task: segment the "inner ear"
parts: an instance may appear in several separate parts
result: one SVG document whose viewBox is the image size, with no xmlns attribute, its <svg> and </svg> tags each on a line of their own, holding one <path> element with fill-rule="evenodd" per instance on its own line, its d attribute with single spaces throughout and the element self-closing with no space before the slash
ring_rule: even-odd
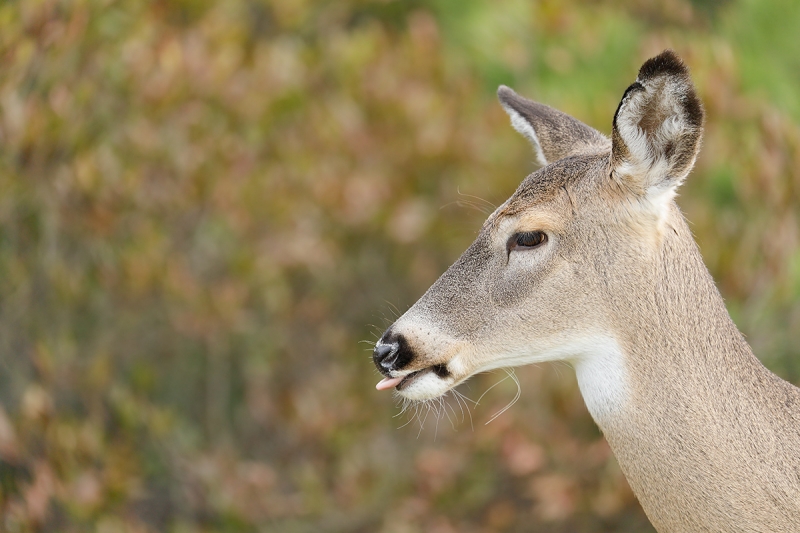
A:
<svg viewBox="0 0 800 533">
<path fill-rule="evenodd" d="M 648 136 L 652 137 L 664 121 L 670 116 L 670 112 L 661 103 L 664 99 L 663 88 L 655 88 L 653 97 L 646 101 L 642 109 L 642 116 L 637 126 L 644 131 Z"/>
<path fill-rule="evenodd" d="M 612 134 L 612 173 L 619 179 L 626 181 L 632 189 L 645 193 L 649 191 L 674 191 L 693 167 L 700 145 L 702 134 L 703 110 L 692 84 L 687 68 L 674 52 L 668 50 L 647 61 L 642 67 L 636 80 L 625 92 L 615 115 Z"/>
</svg>

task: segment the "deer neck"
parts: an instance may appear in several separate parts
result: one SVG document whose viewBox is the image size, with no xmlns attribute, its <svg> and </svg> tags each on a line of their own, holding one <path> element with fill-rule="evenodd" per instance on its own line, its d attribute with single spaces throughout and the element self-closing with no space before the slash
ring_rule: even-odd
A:
<svg viewBox="0 0 800 533">
<path fill-rule="evenodd" d="M 610 331 L 589 342 L 584 355 L 576 359 L 575 365 L 582 392 L 595 419 L 604 431 L 630 420 L 631 409 L 655 408 L 663 411 L 666 417 L 672 409 L 677 417 L 682 409 L 690 408 L 693 403 L 708 403 L 710 396 L 723 398 L 731 392 L 725 388 L 764 370 L 730 317 L 683 218 L 675 206 L 676 213 L 663 231 L 653 260 L 644 267 L 631 265 L 627 276 L 611 276 L 625 284 L 615 287 L 609 283 L 607 308 L 611 310 Z M 666 394 L 677 394 L 681 401 L 664 404 L 659 400 Z M 602 390 L 608 388 L 604 399 Z"/>
<path fill-rule="evenodd" d="M 596 343 L 595 352 L 575 362 L 577 377 L 587 406 L 605 435 L 635 493 L 659 531 L 705 530 L 712 525 L 719 530 L 738 530 L 719 517 L 729 516 L 744 520 L 738 509 L 752 508 L 752 501 L 763 501 L 763 508 L 770 509 L 770 500 L 747 484 L 755 476 L 779 477 L 782 470 L 778 458 L 791 456 L 793 444 L 781 443 L 780 428 L 786 426 L 776 406 L 783 405 L 786 393 L 800 399 L 797 392 L 775 385 L 777 379 L 760 364 L 731 319 L 684 221 L 681 216 L 665 231 L 658 256 L 649 272 L 637 277 L 639 297 L 632 306 L 629 298 L 612 301 L 618 327 L 606 340 Z M 768 463 L 778 461 L 772 471 Z M 772 520 L 761 515 L 758 520 Z M 715 499 L 722 494 L 728 499 Z"/>
<path fill-rule="evenodd" d="M 766 371 L 756 358 L 731 318 L 683 218 L 675 206 L 676 215 L 664 231 L 655 261 L 641 279 L 639 307 L 623 312 L 624 321 L 618 332 L 630 381 L 632 402 L 650 402 L 663 397 L 664 391 L 670 390 L 680 397 L 681 401 L 658 406 L 666 415 L 671 409 L 682 410 L 700 402 L 706 406 L 714 405 L 713 398 L 730 398 L 730 387 L 737 388 L 742 382 L 752 380 L 754 375 Z"/>
</svg>

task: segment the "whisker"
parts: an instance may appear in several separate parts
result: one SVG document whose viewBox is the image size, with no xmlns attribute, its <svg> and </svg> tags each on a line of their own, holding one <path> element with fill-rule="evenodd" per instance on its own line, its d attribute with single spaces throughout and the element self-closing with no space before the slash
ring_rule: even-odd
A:
<svg viewBox="0 0 800 533">
<path fill-rule="evenodd" d="M 403 424 L 397 428 L 398 430 L 403 428 L 407 426 L 413 422 L 416 418 L 416 411 L 415 414 L 409 417 L 408 421 Z"/>
<path fill-rule="evenodd" d="M 459 394 L 454 390 L 452 390 L 453 396 L 456 400 L 461 412 L 462 416 L 461 423 L 463 423 L 465 419 L 465 415 L 463 407 L 460 400 L 459 399 L 457 394 Z M 455 416 L 455 411 L 454 414 Z"/>
<path fill-rule="evenodd" d="M 473 203 L 469 201 L 459 200 L 455 202 L 457 206 L 462 207 L 467 207 L 478 211 L 487 216 L 493 212 L 482 206 Z"/>
<path fill-rule="evenodd" d="M 440 403 L 442 407 L 442 411 L 447 418 L 450 423 L 453 430 L 456 430 L 453 420 L 447 410 L 447 407 L 450 407 L 452 411 L 452 407 L 447 400 L 445 395 L 440 398 Z"/>
<path fill-rule="evenodd" d="M 511 402 L 502 409 L 493 415 L 484 425 L 487 425 L 496 419 L 505 412 L 509 409 L 518 401 L 521 396 L 521 388 L 520 383 L 513 369 L 504 369 L 510 378 L 514 381 L 517 386 L 517 390 L 515 395 Z"/>
<path fill-rule="evenodd" d="M 434 441 L 435 443 L 438 435 L 438 428 L 441 417 L 440 414 L 439 406 L 436 404 L 434 404 L 434 409 L 436 418 L 436 422 L 434 434 Z"/>
<path fill-rule="evenodd" d="M 473 400 L 464 394 L 454 389 L 453 391 L 457 393 L 461 398 L 467 401 L 468 401 L 474 405 L 477 405 L 477 401 Z"/>
<path fill-rule="evenodd" d="M 417 438 L 418 440 L 421 433 L 424 428 L 424 425 L 427 420 L 428 416 L 430 413 L 431 409 L 430 402 L 426 400 L 422 405 L 423 406 L 427 409 L 424 417 L 420 422 L 420 429 L 418 433 Z"/>
<path fill-rule="evenodd" d="M 483 206 L 474 203 L 469 201 L 463 200 L 455 200 L 457 201 L 450 202 L 441 206 L 439 210 L 444 209 L 450 206 L 455 205 L 462 208 L 466 207 L 478 211 L 487 216 L 491 214 L 494 210 L 489 210 Z"/>
<path fill-rule="evenodd" d="M 399 317 L 401 314 L 400 310 L 398 309 L 396 305 L 391 302 L 387 300 L 384 300 L 385 303 L 391 307 L 395 314 L 395 319 Z"/>
<path fill-rule="evenodd" d="M 411 404 L 414 408 L 414 414 L 409 416 L 408 418 L 408 422 L 397 428 L 398 429 L 402 429 L 408 425 L 419 417 L 419 406 L 416 404 Z"/>
<path fill-rule="evenodd" d="M 457 189 L 457 193 L 461 196 L 469 197 L 484 203 L 485 204 L 490 207 L 494 210 L 498 207 L 493 204 L 493 203 L 481 197 L 475 195 L 471 195 L 466 193 L 462 193 L 458 187 Z"/>
<path fill-rule="evenodd" d="M 466 402 L 467 398 L 463 394 L 458 392 L 454 390 L 456 397 L 460 403 L 463 402 L 466 411 L 469 416 L 470 420 L 471 429 L 474 433 L 474 429 L 473 418 L 469 406 Z"/>
<path fill-rule="evenodd" d="M 380 328 L 374 324 L 368 323 L 369 324 L 365 324 L 374 330 L 374 331 L 370 332 L 376 337 L 376 342 L 380 337 L 380 335 L 384 328 Z"/>
<path fill-rule="evenodd" d="M 404 398 L 403 397 L 401 404 L 401 410 L 395 415 L 392 417 L 394 418 L 398 417 L 402 415 L 407 411 L 408 407 L 412 405 L 412 403 L 408 400 Z"/>
<path fill-rule="evenodd" d="M 458 205 L 458 201 L 452 201 L 454 202 L 449 202 L 440 206 L 440 210 L 444 209 L 452 205 Z"/>
<path fill-rule="evenodd" d="M 502 379 L 491 386 L 481 395 L 475 403 L 475 406 L 479 405 L 483 397 L 491 390 L 508 379 L 511 376 L 507 376 Z"/>
<path fill-rule="evenodd" d="M 380 314 L 383 322 L 383 326 L 381 329 L 381 331 L 385 330 L 387 327 L 395 321 L 396 317 L 391 317 L 387 316 L 385 312 L 382 311 Z"/>
</svg>

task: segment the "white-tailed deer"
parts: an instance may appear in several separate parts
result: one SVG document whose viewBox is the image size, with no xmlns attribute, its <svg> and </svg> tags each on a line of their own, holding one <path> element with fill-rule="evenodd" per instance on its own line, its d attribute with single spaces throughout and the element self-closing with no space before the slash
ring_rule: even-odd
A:
<svg viewBox="0 0 800 533">
<path fill-rule="evenodd" d="M 800 532 L 800 390 L 764 368 L 730 318 L 675 200 L 676 190 L 694 165 L 702 137 L 703 111 L 683 62 L 670 50 L 644 63 L 636 80 L 625 92 L 614 117 L 611 139 L 566 114 L 526 99 L 504 86 L 497 93 L 515 128 L 532 143 L 542 168 L 526 178 L 514 194 L 487 219 L 474 243 L 378 341 L 372 358 L 384 378 L 377 389 L 395 388 L 400 396 L 413 401 L 436 398 L 476 374 L 490 369 L 563 359 L 573 364 L 585 403 L 608 441 L 637 497 L 658 532 Z"/>
</svg>

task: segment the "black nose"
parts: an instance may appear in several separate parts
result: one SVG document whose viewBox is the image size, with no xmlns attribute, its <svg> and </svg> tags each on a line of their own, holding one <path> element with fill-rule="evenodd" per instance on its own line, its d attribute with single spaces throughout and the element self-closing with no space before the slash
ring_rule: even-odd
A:
<svg viewBox="0 0 800 533">
<path fill-rule="evenodd" d="M 390 371 L 404 369 L 414 358 L 414 354 L 405 338 L 402 334 L 395 334 L 390 327 L 375 346 L 373 353 L 373 360 L 377 368 L 383 375 L 388 376 Z"/>
<path fill-rule="evenodd" d="M 380 341 L 376 345 L 373 352 L 373 361 L 382 373 L 387 373 L 392 370 L 397 360 L 400 345 L 396 342 L 386 344 Z"/>
</svg>

